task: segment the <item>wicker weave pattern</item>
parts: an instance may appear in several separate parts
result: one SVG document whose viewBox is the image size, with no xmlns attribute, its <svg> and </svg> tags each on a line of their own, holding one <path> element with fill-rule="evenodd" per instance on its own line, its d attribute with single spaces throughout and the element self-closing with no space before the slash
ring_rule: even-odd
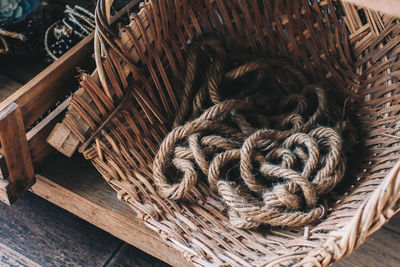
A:
<svg viewBox="0 0 400 267">
<path fill-rule="evenodd" d="M 140 13 L 131 15 L 131 24 L 120 28 L 119 35 L 114 34 L 108 23 L 110 1 L 99 1 L 96 20 L 97 26 L 96 56 L 99 82 L 87 75 L 82 77 L 81 89 L 75 94 L 63 123 L 83 145 L 79 149 L 96 167 L 117 193 L 120 200 L 128 203 L 148 227 L 160 233 L 167 243 L 179 250 L 193 263 L 200 265 L 230 264 L 234 266 L 243 265 L 326 265 L 350 253 L 397 211 L 400 189 L 399 165 L 394 166 L 399 153 L 398 120 L 400 104 L 398 76 L 400 65 L 397 61 L 400 25 L 394 18 L 364 9 L 357 9 L 354 5 L 332 1 L 296 0 L 280 1 L 232 0 L 181 0 L 177 1 L 155 0 L 144 3 Z M 174 202 L 160 198 L 153 185 L 151 166 L 159 145 L 170 129 L 179 101 L 188 41 L 206 32 L 216 32 L 234 52 L 248 51 L 267 53 L 292 59 L 296 65 L 306 70 L 314 80 L 329 83 L 332 88 L 344 92 L 353 102 L 365 133 L 362 142 L 366 154 L 358 171 L 347 178 L 349 186 L 334 196 L 336 203 L 329 211 L 329 216 L 319 224 L 311 228 L 307 239 L 303 238 L 304 229 L 261 229 L 257 231 L 244 231 L 231 226 L 226 215 L 226 209 L 204 184 L 200 184 L 185 201 Z"/>
</svg>

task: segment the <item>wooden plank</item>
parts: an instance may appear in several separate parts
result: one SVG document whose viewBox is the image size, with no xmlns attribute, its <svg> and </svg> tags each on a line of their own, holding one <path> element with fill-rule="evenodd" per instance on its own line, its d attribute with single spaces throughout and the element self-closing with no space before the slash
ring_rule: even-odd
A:
<svg viewBox="0 0 400 267">
<path fill-rule="evenodd" d="M 34 171 L 29 150 L 24 127 L 21 114 L 21 110 L 17 104 L 12 103 L 0 113 L 0 140 L 2 147 L 3 154 L 7 167 L 8 176 L 6 180 L 10 183 L 6 185 L 5 190 L 6 196 L 2 197 L 2 200 L 6 200 L 6 203 L 11 204 L 28 188 L 34 183 Z"/>
<path fill-rule="evenodd" d="M 47 143 L 57 150 L 59 152 L 68 157 L 70 157 L 73 155 L 80 143 L 80 142 L 72 132 L 71 130 L 66 127 L 63 123 L 57 123 L 53 129 L 52 129 L 47 138 Z"/>
<path fill-rule="evenodd" d="M 46 140 L 52 130 L 57 123 L 62 120 L 64 112 L 68 106 L 70 101 L 70 97 L 62 103 L 54 110 L 26 134 L 30 151 L 31 158 L 35 168 L 40 166 L 40 165 L 47 157 L 51 153 L 55 151 L 54 148 L 47 143 Z"/>
<path fill-rule="evenodd" d="M 60 121 L 62 116 L 63 111 L 67 108 L 70 99 L 67 99 L 62 103 L 53 111 L 28 132 L 27 135 L 28 144 L 33 163 L 35 166 L 40 164 L 51 152 L 54 152 L 54 150 L 46 141 L 47 137 L 56 123 Z M 21 84 L 5 76 L 0 74 L 0 102 L 6 98 L 14 92 L 21 87 Z M 2 148 L 0 148 L 0 153 L 4 153 Z"/>
<path fill-rule="evenodd" d="M 55 150 L 52 146 L 47 143 L 46 139 L 56 124 L 62 120 L 64 113 L 70 102 L 70 98 L 68 98 L 58 106 L 48 115 L 43 119 L 34 127 L 26 133 L 26 138 L 27 140 L 32 162 L 35 167 L 39 167 L 44 160 L 53 152 L 55 152 Z M 4 148 L 0 147 L 0 153 L 4 153 L 3 149 Z M 0 158 L 0 164 L 3 162 Z M 3 171 L 5 169 L 0 167 Z"/>
<path fill-rule="evenodd" d="M 31 190 L 36 194 L 82 218 L 147 253 L 172 265 L 179 266 L 191 266 L 178 251 L 166 244 L 157 233 L 148 228 L 142 223 L 138 219 L 135 213 L 126 205 L 118 201 L 115 191 L 109 187 L 94 168 L 86 161 L 79 157 L 75 157 L 69 159 L 58 154 L 46 163 L 46 167 L 39 170 L 40 175 L 36 176 L 37 181 Z"/>
<path fill-rule="evenodd" d="M 400 249 L 400 234 L 383 227 L 378 231 L 369 237 L 367 239 L 358 249 L 349 256 L 340 260 L 332 265 L 335 267 L 346 267 L 348 266 L 359 267 L 392 266 L 400 266 L 400 256 L 398 252 Z M 399 218 L 399 215 L 395 216 Z"/>
<path fill-rule="evenodd" d="M 10 248 L 4 244 L 0 243 L 0 265 L 3 266 L 9 266 L 30 267 L 40 267 L 41 265 L 33 261 L 24 255 Z"/>
<path fill-rule="evenodd" d="M 14 102 L 18 104 L 21 108 L 25 128 L 29 128 L 43 114 L 48 111 L 50 107 L 60 99 L 69 93 L 72 89 L 77 87 L 76 70 L 76 66 L 80 65 L 83 68 L 92 68 L 93 63 L 90 64 L 90 57 L 93 52 L 93 38 L 94 34 L 92 33 L 72 48 L 58 60 L 48 67 L 0 104 L 1 111 Z"/>
<path fill-rule="evenodd" d="M 7 98 L 19 88 L 23 85 L 22 84 L 4 75 L 0 74 L 0 102 Z"/>
<path fill-rule="evenodd" d="M 168 267 L 169 265 L 159 260 L 158 260 L 147 254 L 145 254 L 136 248 L 132 246 L 125 243 L 115 254 L 112 258 L 104 267 L 121 267 L 125 266 L 134 267 L 146 267 L 144 266 L 153 267 Z"/>
<path fill-rule="evenodd" d="M 27 191 L 11 208 L 0 202 L 0 243 L 19 253 L 22 259 L 28 258 L 42 266 L 87 266 L 91 267 L 104 266 L 110 259 L 122 242 L 116 238 L 79 218 L 41 198 Z M 0 266 L 4 266 L 4 261 L 0 258 Z"/>
</svg>

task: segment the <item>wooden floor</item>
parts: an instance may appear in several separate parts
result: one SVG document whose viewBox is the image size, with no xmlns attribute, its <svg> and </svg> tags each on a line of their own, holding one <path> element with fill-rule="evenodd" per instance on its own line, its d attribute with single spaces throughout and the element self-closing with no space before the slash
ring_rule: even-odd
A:
<svg viewBox="0 0 400 267">
<path fill-rule="evenodd" d="M 37 266 L 114 266 L 167 266 L 166 264 L 148 255 L 60 208 L 37 196 L 32 193 L 28 192 L 11 207 L 0 203 L 0 266 L 22 266 L 26 267 Z M 400 219 L 399 214 L 380 230 L 372 236 L 354 253 L 349 257 L 338 262 L 333 265 L 337 267 L 346 266 L 400 266 Z"/>
<path fill-rule="evenodd" d="M 149 266 L 167 266 L 166 264 L 146 254 L 76 216 L 33 194 L 28 192 L 10 208 L 0 202 L 0 266 Z M 333 266 L 400 266 L 400 215 L 397 215 L 381 229 L 373 235 L 355 252 L 349 257 L 337 262 Z M 22 61 L 18 63 L 2 61 L 0 57 L 0 101 L 21 85 L 28 81 L 44 67 L 43 63 L 38 62 L 28 65 Z M 46 166 L 42 166 L 43 172 L 46 173 Z"/>
<path fill-rule="evenodd" d="M 167 266 L 166 264 L 125 243 L 96 227 L 45 200 L 32 193 L 28 192 L 11 207 L 0 203 L 0 266 L 85 266 Z"/>
</svg>

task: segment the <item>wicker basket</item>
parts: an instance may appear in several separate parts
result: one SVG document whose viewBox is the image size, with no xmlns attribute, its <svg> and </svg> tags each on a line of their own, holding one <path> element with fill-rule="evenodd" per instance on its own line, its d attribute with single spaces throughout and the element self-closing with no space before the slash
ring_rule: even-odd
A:
<svg viewBox="0 0 400 267">
<path fill-rule="evenodd" d="M 399 123 L 400 100 L 398 79 L 400 66 L 398 62 L 400 25 L 395 18 L 366 9 L 358 9 L 355 5 L 329 0 L 281 0 L 277 1 L 261 0 L 152 0 L 141 4 L 140 12 L 130 15 L 130 24 L 116 29 L 109 26 L 111 1 L 100 0 L 97 6 L 95 52 L 99 79 L 83 75 L 80 90 L 75 93 L 65 118 L 60 125 L 67 133 L 58 149 L 64 151 L 77 145 L 86 158 L 91 161 L 115 190 L 120 200 L 131 206 L 147 226 L 160 234 L 167 243 L 183 253 L 187 259 L 197 265 L 243 265 L 324 266 L 349 254 L 398 211 L 398 201 L 400 197 L 400 165 L 396 164 L 400 150 Z M 189 40 L 206 32 L 215 32 L 235 50 L 261 51 L 278 56 L 289 57 L 316 80 L 328 83 L 351 99 L 364 131 L 362 164 L 357 165 L 357 171 L 345 177 L 347 186 L 338 189 L 328 215 L 318 225 L 310 226 L 307 239 L 302 228 L 262 228 L 257 231 L 237 229 L 231 226 L 226 215 L 226 207 L 205 186 L 198 186 L 185 201 L 174 202 L 161 198 L 155 189 L 152 179 L 152 162 L 160 143 L 171 128 L 171 122 L 179 104 L 181 75 Z"/>
</svg>

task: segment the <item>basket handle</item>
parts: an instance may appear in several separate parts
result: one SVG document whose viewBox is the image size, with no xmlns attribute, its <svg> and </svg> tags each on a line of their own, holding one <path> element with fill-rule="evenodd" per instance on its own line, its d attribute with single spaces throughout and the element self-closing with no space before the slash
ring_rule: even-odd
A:
<svg viewBox="0 0 400 267">
<path fill-rule="evenodd" d="M 106 74 L 102 65 L 102 57 L 104 53 L 104 47 L 106 43 L 126 62 L 134 69 L 140 72 L 140 68 L 137 66 L 126 57 L 119 47 L 118 44 L 113 41 L 114 34 L 110 27 L 112 23 L 118 19 L 122 15 L 127 12 L 131 8 L 140 2 L 140 0 L 133 0 L 120 10 L 116 14 L 112 16 L 111 13 L 111 7 L 115 0 L 98 0 L 95 13 L 95 18 L 96 24 L 94 40 L 94 51 L 96 67 L 98 72 L 100 82 L 104 89 L 107 87 L 107 78 Z"/>
<path fill-rule="evenodd" d="M 108 24 L 111 25 L 111 7 L 114 1 L 115 0 L 105 0 L 105 14 Z"/>
</svg>

